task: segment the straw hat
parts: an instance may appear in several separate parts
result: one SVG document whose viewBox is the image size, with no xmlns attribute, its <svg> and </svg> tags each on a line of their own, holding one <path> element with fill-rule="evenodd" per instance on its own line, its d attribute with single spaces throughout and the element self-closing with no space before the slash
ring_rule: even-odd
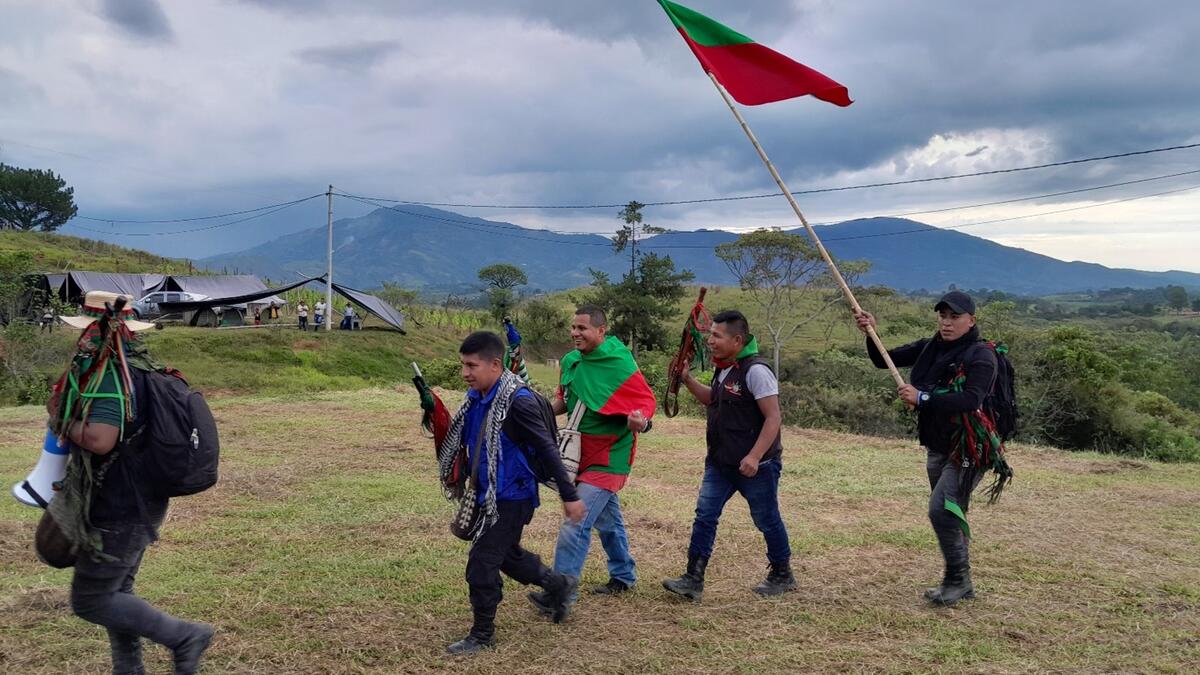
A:
<svg viewBox="0 0 1200 675">
<path fill-rule="evenodd" d="M 100 318 L 106 310 L 105 304 L 115 304 L 118 299 L 125 298 L 126 304 L 119 317 L 131 331 L 142 331 L 154 328 L 155 324 L 135 320 L 132 306 L 133 298 L 128 295 L 124 295 L 103 291 L 91 291 L 86 294 L 80 315 L 76 316 L 61 316 L 60 318 L 64 323 L 79 329 L 85 329 Z"/>
</svg>

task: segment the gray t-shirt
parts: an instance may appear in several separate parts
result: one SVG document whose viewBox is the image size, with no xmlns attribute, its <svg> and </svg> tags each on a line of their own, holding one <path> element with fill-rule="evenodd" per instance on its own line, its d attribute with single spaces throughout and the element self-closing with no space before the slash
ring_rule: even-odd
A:
<svg viewBox="0 0 1200 675">
<path fill-rule="evenodd" d="M 756 400 L 771 396 L 777 396 L 779 392 L 777 377 L 767 365 L 762 363 L 755 363 L 750 366 L 745 376 L 746 384 Z M 720 384 L 732 368 L 732 367 L 718 371 L 714 380 L 715 384 Z"/>
</svg>

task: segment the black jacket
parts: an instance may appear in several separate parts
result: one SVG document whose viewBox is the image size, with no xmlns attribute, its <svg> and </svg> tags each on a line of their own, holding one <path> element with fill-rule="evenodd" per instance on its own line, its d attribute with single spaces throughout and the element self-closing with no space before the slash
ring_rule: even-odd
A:
<svg viewBox="0 0 1200 675">
<path fill-rule="evenodd" d="M 981 341 L 978 327 L 972 327 L 966 335 L 952 342 L 946 342 L 938 335 L 923 339 L 887 351 L 898 368 L 911 367 L 910 382 L 919 390 L 931 394 L 930 400 L 918 407 L 918 433 L 921 444 L 930 450 L 940 453 L 949 453 L 951 449 L 952 418 L 954 414 L 972 411 L 980 407 L 993 386 L 997 368 L 995 353 Z M 937 394 L 933 390 L 947 386 L 957 373 L 961 363 L 965 367 L 966 381 L 962 391 Z M 867 338 L 867 351 L 876 368 L 886 368 L 885 363 L 872 341 Z"/>
</svg>

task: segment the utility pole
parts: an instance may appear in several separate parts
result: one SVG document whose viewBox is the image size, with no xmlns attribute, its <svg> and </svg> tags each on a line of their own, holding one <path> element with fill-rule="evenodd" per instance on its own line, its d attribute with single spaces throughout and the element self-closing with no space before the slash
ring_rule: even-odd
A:
<svg viewBox="0 0 1200 675">
<path fill-rule="evenodd" d="M 327 238 L 327 276 L 326 280 L 327 284 L 325 318 L 325 330 L 330 332 L 331 328 L 333 311 L 332 298 L 333 267 L 333 187 L 330 183 L 327 193 L 328 203 Z"/>
</svg>

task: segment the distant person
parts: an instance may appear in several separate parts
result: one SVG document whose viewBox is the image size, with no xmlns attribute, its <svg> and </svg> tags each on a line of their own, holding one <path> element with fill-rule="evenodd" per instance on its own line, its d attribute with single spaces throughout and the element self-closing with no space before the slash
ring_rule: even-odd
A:
<svg viewBox="0 0 1200 675">
<path fill-rule="evenodd" d="M 964 450 L 955 440 L 973 435 L 976 428 L 964 429 L 964 421 L 976 420 L 997 376 L 997 359 L 995 351 L 981 340 L 975 317 L 976 307 L 972 298 L 961 290 L 944 294 L 934 307 L 937 314 L 937 332 L 930 338 L 925 338 L 887 351 L 896 367 L 911 367 L 910 383 L 897 388 L 899 399 L 917 410 L 917 429 L 920 442 L 927 450 L 926 470 L 931 490 L 928 514 L 944 559 L 944 577 L 940 586 L 925 590 L 924 598 L 935 605 L 952 606 L 961 600 L 975 597 L 970 571 L 968 550 L 969 532 L 966 517 L 972 492 L 989 469 L 997 468 L 998 478 L 1010 479 L 1011 473 L 997 449 L 994 457 L 975 456 L 974 441 Z M 858 326 L 864 333 L 877 325 L 873 315 L 864 311 L 856 317 Z M 871 339 L 867 339 L 867 352 L 877 368 L 885 368 L 886 364 Z M 1002 479 L 992 489 L 997 496 L 1004 483 Z"/>
<path fill-rule="evenodd" d="M 40 327 L 39 332 L 53 332 L 55 317 L 53 309 L 51 306 L 46 306 L 43 310 L 40 322 Z"/>
<path fill-rule="evenodd" d="M 159 369 L 136 332 L 155 327 L 135 319 L 130 304 L 116 317 L 106 313 L 106 302 L 110 307 L 122 296 L 95 290 L 87 293 L 79 316 L 63 318 L 68 325 L 81 330 L 80 350 L 69 370 L 80 386 L 57 390 L 48 403 L 51 427 L 72 442 L 72 457 L 58 494 L 47 509 L 66 537 L 78 548 L 70 590 L 70 606 L 77 617 L 106 628 L 114 673 L 144 673 L 142 638 L 165 646 L 172 651 L 175 674 L 194 674 L 215 630 L 208 624 L 187 622 L 159 610 L 134 593 L 135 579 L 148 546 L 156 540 L 168 509 L 168 498 L 161 496 L 147 474 L 145 453 L 125 439 L 140 435 L 149 410 L 158 409 L 153 402 L 139 399 L 160 390 L 150 387 L 148 371 Z M 81 405 L 80 389 L 95 394 L 90 405 Z M 94 358 L 106 360 L 104 368 L 87 368 Z"/>
<path fill-rule="evenodd" d="M 668 591 L 692 600 L 701 600 L 703 592 L 705 572 L 714 547 L 718 522 L 727 501 L 737 492 L 746 500 L 753 523 L 764 537 L 767 551 L 768 573 L 766 579 L 751 590 L 768 597 L 794 590 L 796 583 L 790 564 L 791 551 L 787 531 L 779 510 L 778 487 L 782 471 L 781 420 L 777 378 L 767 361 L 759 356 L 757 343 L 743 314 L 735 309 L 716 314 L 707 341 L 716 369 L 711 386 L 700 382 L 688 371 L 683 382 L 690 392 L 707 410 L 707 455 L 693 522 L 686 572 L 680 577 L 662 582 Z"/>
<path fill-rule="evenodd" d="M 539 505 L 539 480 L 531 466 L 541 466 L 555 481 L 566 522 L 580 522 L 586 510 L 562 463 L 548 417 L 532 391 L 502 365 L 506 347 L 499 336 L 488 331 L 469 334 L 460 347 L 461 373 L 468 387 L 466 401 L 455 416 L 445 442 L 438 452 L 444 478 L 461 448 L 465 446 L 467 467 L 476 467 L 474 480 L 480 513 L 467 558 L 466 577 L 474 620 L 469 635 L 447 647 L 449 654 L 472 654 L 495 645 L 495 614 L 502 597 L 502 573 L 522 584 L 536 585 L 544 589 L 551 614 L 556 624 L 567 617 L 569 599 L 577 586 L 578 578 L 548 569 L 537 555 L 521 547 L 521 537 Z"/>
<path fill-rule="evenodd" d="M 353 328 L 354 310 L 351 304 L 347 303 L 344 308 L 343 317 L 340 327 L 343 330 L 350 330 Z"/>
<path fill-rule="evenodd" d="M 308 314 L 308 305 L 301 299 L 297 307 L 298 326 L 299 330 L 303 331 L 307 330 Z"/>
<path fill-rule="evenodd" d="M 279 308 L 276 302 L 272 301 L 268 309 L 268 319 L 272 321 L 277 321 L 279 318 Z"/>
<path fill-rule="evenodd" d="M 314 330 L 320 330 L 324 324 L 327 306 L 324 300 L 318 300 L 314 307 Z"/>
<path fill-rule="evenodd" d="M 261 308 L 257 306 L 254 309 L 254 325 L 258 326 L 262 324 Z"/>
</svg>

